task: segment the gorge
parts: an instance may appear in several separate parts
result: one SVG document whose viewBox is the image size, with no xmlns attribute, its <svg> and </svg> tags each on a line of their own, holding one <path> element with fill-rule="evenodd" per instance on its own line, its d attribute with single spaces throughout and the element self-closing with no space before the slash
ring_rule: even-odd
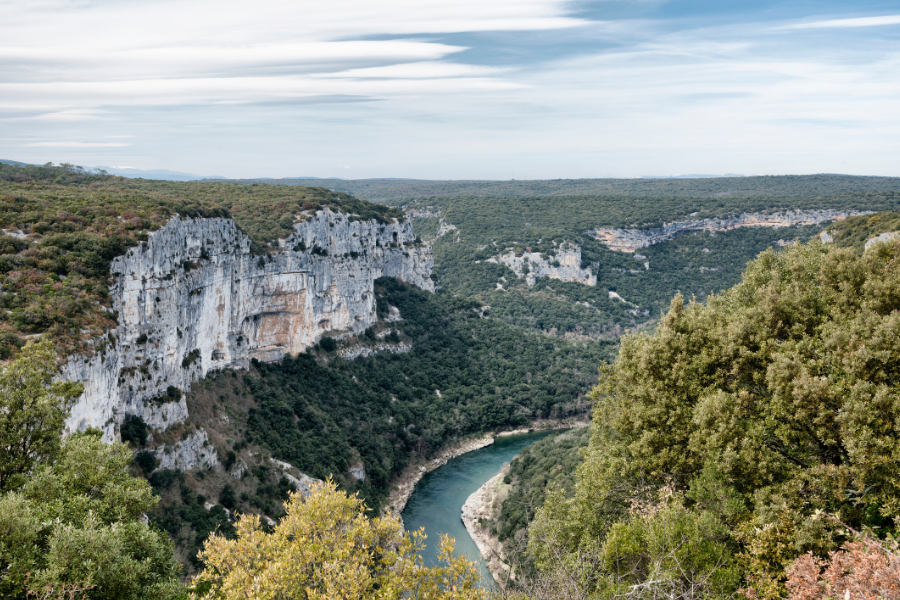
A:
<svg viewBox="0 0 900 600">
<path fill-rule="evenodd" d="M 740 275 L 748 258 L 771 246 L 788 253 L 782 239 L 807 240 L 826 227 L 835 245 L 892 232 L 866 211 L 893 206 L 893 196 L 759 200 L 681 199 L 537 198 L 427 198 L 379 206 L 321 188 L 205 182 L 188 185 L 96 178 L 70 182 L 55 172 L 26 183 L 0 181 L 0 226 L 3 230 L 0 354 L 14 357 L 27 341 L 41 335 L 56 343 L 65 378 L 86 384 L 66 423 L 70 432 L 99 427 L 106 442 L 125 442 L 131 476 L 144 478 L 161 501 L 146 517 L 170 537 L 187 576 L 202 568 L 198 553 L 212 532 L 232 535 L 235 513 L 254 515 L 271 526 L 285 516 L 283 504 L 292 489 L 307 490 L 312 479 L 333 481 L 344 492 L 358 495 L 374 515 L 395 504 L 393 489 L 427 466 L 407 509 L 428 498 L 429 481 L 448 476 L 452 505 L 434 496 L 423 509 L 432 540 L 450 530 L 462 551 L 470 542 L 458 519 L 461 503 L 509 458 L 487 468 L 466 462 L 455 483 L 467 480 L 467 491 L 454 490 L 453 461 L 435 470 L 452 449 L 500 431 L 529 429 L 542 420 L 584 419 L 592 407 L 585 393 L 597 382 L 597 365 L 611 362 L 623 334 L 651 328 L 676 289 L 702 297 Z M 616 251 L 586 230 L 601 225 L 625 244 L 650 243 L 640 254 Z M 503 516 L 496 524 L 500 540 L 525 531 L 532 514 Z M 561 453 L 552 473 L 572 476 L 572 461 Z M 629 223 L 672 223 L 629 236 Z M 512 465 L 509 494 L 533 479 L 518 476 Z M 490 531 L 486 512 L 473 511 L 474 521 Z M 839 220 L 851 212 L 867 216 Z"/>
</svg>

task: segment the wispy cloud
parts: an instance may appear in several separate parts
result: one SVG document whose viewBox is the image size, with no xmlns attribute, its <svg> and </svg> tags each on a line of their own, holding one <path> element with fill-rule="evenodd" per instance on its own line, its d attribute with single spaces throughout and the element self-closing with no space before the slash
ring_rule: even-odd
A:
<svg viewBox="0 0 900 600">
<path fill-rule="evenodd" d="M 900 15 L 887 15 L 883 16 L 850 18 L 825 20 L 786 25 L 780 28 L 785 29 L 816 29 L 849 28 L 868 27 L 894 25 L 900 24 Z"/>
<path fill-rule="evenodd" d="M 86 109 L 65 109 L 56 111 L 46 112 L 29 117 L 27 117 L 38 121 L 61 122 L 69 122 L 92 121 L 102 119 L 105 111 L 101 111 Z"/>
<path fill-rule="evenodd" d="M 112 142 L 90 142 L 68 141 L 45 141 L 43 142 L 34 142 L 22 144 L 24 147 L 47 148 L 103 148 L 126 147 L 132 144 Z"/>
</svg>

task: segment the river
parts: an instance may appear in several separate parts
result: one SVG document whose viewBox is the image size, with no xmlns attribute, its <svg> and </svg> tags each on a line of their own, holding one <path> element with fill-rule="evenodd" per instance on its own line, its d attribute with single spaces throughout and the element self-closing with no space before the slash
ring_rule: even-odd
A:
<svg viewBox="0 0 900 600">
<path fill-rule="evenodd" d="M 456 540 L 455 553 L 465 555 L 475 562 L 486 581 L 492 581 L 476 546 L 469 536 L 461 520 L 461 509 L 468 497 L 500 471 L 504 463 L 509 462 L 526 447 L 554 432 L 549 430 L 531 433 L 500 437 L 490 446 L 451 459 L 447 464 L 425 475 L 417 485 L 401 515 L 407 530 L 414 531 L 423 526 L 427 535 L 426 546 L 422 553 L 426 564 L 437 564 L 437 554 L 441 534 L 446 533 Z"/>
</svg>

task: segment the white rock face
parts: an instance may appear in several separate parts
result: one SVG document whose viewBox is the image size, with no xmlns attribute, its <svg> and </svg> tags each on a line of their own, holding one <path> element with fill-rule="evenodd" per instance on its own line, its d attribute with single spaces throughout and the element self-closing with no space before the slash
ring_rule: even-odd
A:
<svg viewBox="0 0 900 600">
<path fill-rule="evenodd" d="M 519 256 L 512 250 L 499 256 L 490 258 L 486 261 L 505 265 L 515 272 L 518 278 L 525 276 L 527 285 L 533 286 L 539 277 L 546 277 L 563 281 L 580 283 L 591 286 L 595 286 L 597 282 L 596 275 L 592 273 L 590 269 L 581 269 L 581 250 L 579 246 L 569 243 L 564 243 L 556 251 L 554 255 L 543 258 L 540 253 L 532 252 L 526 252 Z M 525 269 L 526 265 L 528 269 L 527 274 Z"/>
<path fill-rule="evenodd" d="M 437 237 L 441 237 L 446 234 L 450 232 L 459 229 L 451 223 L 445 222 L 442 218 L 439 223 L 439 229 L 438 227 Z"/>
<path fill-rule="evenodd" d="M 891 241 L 900 236 L 900 232 L 891 232 L 883 233 L 866 241 L 864 249 L 868 250 L 877 244 Z"/>
<path fill-rule="evenodd" d="M 367 357 L 377 353 L 388 352 L 397 354 L 409 352 L 412 348 L 412 344 L 408 342 L 391 343 L 389 342 L 379 342 L 371 346 L 365 346 L 359 345 L 343 349 L 339 353 L 340 357 L 350 360 L 360 357 Z"/>
<path fill-rule="evenodd" d="M 149 236 L 149 240 L 112 261 L 110 294 L 119 317 L 117 329 L 95 342 L 93 357 L 73 356 L 63 368 L 63 378 L 84 383 L 85 389 L 66 424 L 70 430 L 101 427 L 107 440 L 117 439 L 118 427 L 128 413 L 141 416 L 150 427 L 163 429 L 187 419 L 185 399 L 160 403 L 151 399 L 164 395 L 170 386 L 188 392 L 192 382 L 215 369 L 248 367 L 251 359 L 274 361 L 299 352 L 316 343 L 325 333 L 359 332 L 376 322 L 374 279 L 388 275 L 433 292 L 431 247 L 416 244 L 410 221 L 385 223 L 355 220 L 326 208 L 295 225 L 295 233 L 282 242 L 282 251 L 264 258 L 250 254 L 250 241 L 230 219 L 174 219 Z"/>
<path fill-rule="evenodd" d="M 313 478 L 299 471 L 289 463 L 272 458 L 270 461 L 281 469 L 285 478 L 300 492 L 305 496 L 309 495 L 311 491 L 311 486 L 316 483 L 322 483 L 320 479 Z M 297 473 L 297 476 L 291 473 Z"/>
<path fill-rule="evenodd" d="M 361 466 L 351 467 L 348 472 L 349 472 L 350 476 L 359 481 L 365 481 L 366 477 L 366 474 L 364 466 L 360 465 Z"/>
<path fill-rule="evenodd" d="M 193 432 L 183 440 L 171 446 L 162 446 L 151 450 L 159 461 L 157 469 L 187 470 L 194 467 L 213 468 L 218 464 L 217 454 L 213 446 L 209 444 L 206 432 L 201 429 Z"/>
<path fill-rule="evenodd" d="M 774 228 L 818 224 L 826 221 L 841 220 L 847 217 L 873 213 L 870 211 L 811 210 L 813 211 L 793 211 L 771 214 L 747 213 L 731 219 L 707 219 L 696 221 L 675 222 L 666 224 L 662 227 L 644 230 L 636 229 L 596 229 L 586 232 L 613 250 L 630 253 L 642 248 L 671 239 L 678 233 L 690 231 L 707 231 L 711 232 L 726 231 L 743 227 L 770 227 Z"/>
</svg>

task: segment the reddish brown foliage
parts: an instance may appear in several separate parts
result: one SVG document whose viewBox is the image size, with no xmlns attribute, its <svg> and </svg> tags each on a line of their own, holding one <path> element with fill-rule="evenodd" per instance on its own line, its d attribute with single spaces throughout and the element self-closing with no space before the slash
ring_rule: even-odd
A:
<svg viewBox="0 0 900 600">
<path fill-rule="evenodd" d="M 787 586 L 790 600 L 900 600 L 900 555 L 868 536 L 859 540 L 845 543 L 840 551 L 831 552 L 828 560 L 819 559 L 810 553 L 799 557 L 788 570 Z"/>
</svg>

